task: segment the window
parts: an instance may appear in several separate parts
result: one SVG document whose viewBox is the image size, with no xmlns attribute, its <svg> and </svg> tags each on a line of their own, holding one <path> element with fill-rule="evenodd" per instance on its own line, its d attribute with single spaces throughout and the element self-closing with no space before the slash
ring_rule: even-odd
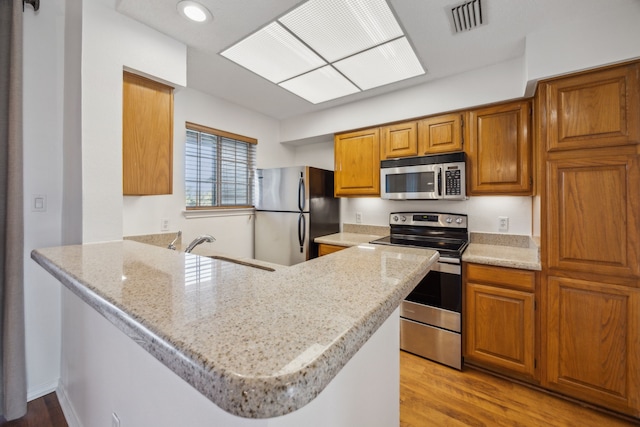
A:
<svg viewBox="0 0 640 427">
<path fill-rule="evenodd" d="M 220 207 L 247 207 L 253 205 L 253 193 L 255 170 L 255 157 L 257 140 L 250 138 L 202 126 L 187 122 L 185 157 L 185 182 L 186 204 L 187 209 L 211 208 Z"/>
</svg>

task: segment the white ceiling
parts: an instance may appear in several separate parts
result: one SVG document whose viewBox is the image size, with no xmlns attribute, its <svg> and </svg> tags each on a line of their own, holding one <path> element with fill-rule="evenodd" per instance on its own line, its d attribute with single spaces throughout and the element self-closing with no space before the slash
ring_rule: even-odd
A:
<svg viewBox="0 0 640 427">
<path fill-rule="evenodd" d="M 212 22 L 199 24 L 188 21 L 177 12 L 176 5 L 179 0 L 119 0 L 117 6 L 119 12 L 160 31 L 188 45 L 187 82 L 189 87 L 227 100 L 277 119 L 281 119 L 324 109 L 497 63 L 522 56 L 525 48 L 525 36 L 534 31 L 543 30 L 545 26 L 561 24 L 562 20 L 577 19 L 586 15 L 596 15 L 611 4 L 612 0 L 482 0 L 483 14 L 485 25 L 464 33 L 453 34 L 448 16 L 448 7 L 463 2 L 459 0 L 388 0 L 427 73 L 424 75 L 323 103 L 314 105 L 220 56 L 219 52 L 289 11 L 303 1 L 297 0 L 199 0 L 215 16 Z"/>
</svg>

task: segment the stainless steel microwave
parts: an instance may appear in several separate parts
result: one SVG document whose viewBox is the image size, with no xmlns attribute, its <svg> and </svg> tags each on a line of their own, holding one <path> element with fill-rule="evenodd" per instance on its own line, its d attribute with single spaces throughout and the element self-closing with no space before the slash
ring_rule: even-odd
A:
<svg viewBox="0 0 640 427">
<path fill-rule="evenodd" d="M 433 199 L 460 200 L 466 199 L 465 172 L 465 153 L 460 151 L 455 153 L 384 160 L 382 160 L 380 170 L 381 198 L 395 200 L 429 200 Z"/>
</svg>

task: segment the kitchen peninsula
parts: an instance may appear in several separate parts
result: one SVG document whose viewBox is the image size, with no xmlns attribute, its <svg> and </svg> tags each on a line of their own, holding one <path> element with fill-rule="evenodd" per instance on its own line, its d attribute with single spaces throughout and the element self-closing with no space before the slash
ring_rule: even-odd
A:
<svg viewBox="0 0 640 427">
<path fill-rule="evenodd" d="M 329 425 L 351 425 L 358 420 L 375 420 L 373 425 L 399 424 L 398 305 L 438 258 L 435 251 L 368 245 L 355 246 L 334 254 L 289 267 L 276 266 L 270 271 L 228 261 L 173 251 L 132 241 L 111 242 L 40 249 L 32 252 L 32 258 L 60 281 L 79 298 L 72 309 L 85 310 L 80 318 L 100 314 L 121 331 L 154 357 L 213 403 L 198 420 L 203 425 L 248 426 Z M 137 415 L 130 406 L 117 412 L 125 425 L 134 425 Z M 70 335 L 83 333 L 83 319 L 71 325 Z M 99 388 L 94 378 L 84 378 L 80 372 L 70 376 Z M 102 408 L 103 414 L 116 416 L 116 408 Z M 150 396 L 136 396 L 148 408 Z M 93 366 L 85 372 L 99 372 L 102 366 Z M 191 411 L 182 406 L 170 408 L 174 411 Z M 150 404 L 161 411 L 162 400 Z M 71 405 L 82 405 L 82 397 L 76 402 L 72 396 Z M 92 343 L 80 342 L 79 349 Z M 67 341 L 78 341 L 75 335 Z"/>
</svg>

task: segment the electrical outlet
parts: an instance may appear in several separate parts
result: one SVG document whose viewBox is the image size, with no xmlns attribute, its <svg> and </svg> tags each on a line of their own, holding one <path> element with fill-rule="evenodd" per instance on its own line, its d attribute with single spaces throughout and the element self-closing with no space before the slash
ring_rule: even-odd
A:
<svg viewBox="0 0 640 427">
<path fill-rule="evenodd" d="M 114 427 L 120 427 L 120 421 L 116 413 L 114 411 L 112 414 L 111 426 Z"/>
<path fill-rule="evenodd" d="M 504 216 L 500 216 L 502 217 L 498 217 L 498 230 L 501 232 L 507 232 L 509 228 L 509 218 Z"/>
<path fill-rule="evenodd" d="M 169 231 L 169 220 L 168 218 L 165 218 L 161 219 L 161 231 Z"/>
<path fill-rule="evenodd" d="M 362 222 L 362 213 L 360 212 L 356 212 L 356 222 L 357 224 L 361 224 Z"/>
</svg>

